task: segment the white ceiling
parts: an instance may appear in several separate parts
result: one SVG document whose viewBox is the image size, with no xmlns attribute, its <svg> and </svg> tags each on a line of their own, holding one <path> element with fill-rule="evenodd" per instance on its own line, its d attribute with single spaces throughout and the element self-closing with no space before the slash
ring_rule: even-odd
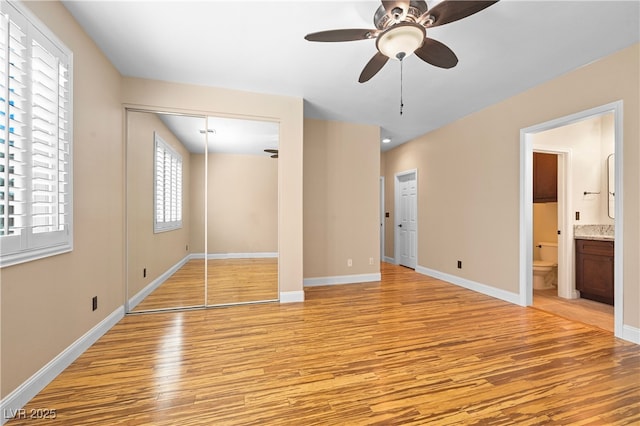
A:
<svg viewBox="0 0 640 426">
<path fill-rule="evenodd" d="M 264 149 L 278 149 L 279 133 L 279 124 L 274 122 L 218 117 L 199 117 L 171 114 L 158 114 L 160 119 L 183 144 L 187 150 L 193 153 L 204 153 L 204 147 L 208 145 L 208 152 L 232 154 L 270 156 L 272 153 L 265 153 Z"/>
<path fill-rule="evenodd" d="M 390 137 L 393 142 L 381 147 L 388 149 L 506 98 L 640 41 L 640 1 L 534 1 L 504 0 L 470 17 L 429 30 L 428 36 L 445 43 L 458 55 L 459 64 L 448 70 L 432 67 L 413 55 L 404 61 L 404 114 L 400 117 L 400 63 L 392 60 L 366 84 L 357 83 L 361 70 L 376 51 L 374 40 L 334 43 L 314 43 L 303 40 L 306 33 L 339 28 L 374 28 L 372 20 L 380 1 L 65 1 L 64 4 L 123 75 L 265 93 L 304 97 L 305 117 L 380 125 L 382 137 Z"/>
</svg>

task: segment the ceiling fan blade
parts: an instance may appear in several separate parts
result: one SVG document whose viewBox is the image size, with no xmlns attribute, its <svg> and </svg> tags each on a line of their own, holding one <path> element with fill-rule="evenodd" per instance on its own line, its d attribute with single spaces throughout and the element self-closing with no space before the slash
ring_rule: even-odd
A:
<svg viewBox="0 0 640 426">
<path fill-rule="evenodd" d="M 444 0 L 426 13 L 433 18 L 434 22 L 429 27 L 433 27 L 442 25 L 462 19 L 481 11 L 490 6 L 498 2 L 498 0 L 490 1 L 468 1 Z"/>
<path fill-rule="evenodd" d="M 422 10 L 426 11 L 428 8 L 428 6 L 425 0 L 417 0 L 415 2 L 420 10 Z"/>
<path fill-rule="evenodd" d="M 367 29 L 340 29 L 336 30 L 330 30 L 306 34 L 305 39 L 309 41 L 324 42 L 333 42 L 354 41 L 375 38 L 378 32 L 377 30 Z"/>
<path fill-rule="evenodd" d="M 382 3 L 386 11 L 389 15 L 394 16 L 393 10 L 396 8 L 400 8 L 403 12 L 402 15 L 404 16 L 408 9 L 410 4 L 410 0 L 383 0 Z"/>
<path fill-rule="evenodd" d="M 419 58 L 428 63 L 435 66 L 448 69 L 457 65 L 458 59 L 454 52 L 449 47 L 438 41 L 430 38 L 426 38 L 422 46 L 415 51 L 415 53 Z"/>
<path fill-rule="evenodd" d="M 363 83 L 369 80 L 376 74 L 379 72 L 381 68 L 385 65 L 389 58 L 385 55 L 379 52 L 377 52 L 367 64 L 364 68 L 359 78 L 359 82 Z"/>
</svg>

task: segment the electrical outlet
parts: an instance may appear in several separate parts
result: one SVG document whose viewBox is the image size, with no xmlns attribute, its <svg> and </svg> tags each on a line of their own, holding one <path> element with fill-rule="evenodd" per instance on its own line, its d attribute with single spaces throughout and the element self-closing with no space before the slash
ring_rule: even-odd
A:
<svg viewBox="0 0 640 426">
<path fill-rule="evenodd" d="M 353 264 L 352 259 L 348 259 L 347 261 L 347 265 L 348 267 L 352 267 Z"/>
<path fill-rule="evenodd" d="M 374 258 L 372 257 L 369 258 L 369 263 L 370 265 L 374 265 Z"/>
<path fill-rule="evenodd" d="M 92 311 L 93 311 L 97 310 L 98 306 L 98 297 L 96 296 L 95 295 L 92 299 Z"/>
<path fill-rule="evenodd" d="M 462 269 L 462 261 L 458 260 L 457 263 L 457 267 L 458 269 Z"/>
</svg>

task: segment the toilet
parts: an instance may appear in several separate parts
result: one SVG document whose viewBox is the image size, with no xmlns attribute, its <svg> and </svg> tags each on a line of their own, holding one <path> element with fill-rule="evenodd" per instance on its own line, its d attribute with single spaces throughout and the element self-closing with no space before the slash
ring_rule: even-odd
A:
<svg viewBox="0 0 640 426">
<path fill-rule="evenodd" d="M 539 242 L 536 246 L 540 251 L 540 260 L 533 259 L 533 289 L 549 289 L 557 287 L 557 263 L 558 259 L 557 242 Z"/>
</svg>

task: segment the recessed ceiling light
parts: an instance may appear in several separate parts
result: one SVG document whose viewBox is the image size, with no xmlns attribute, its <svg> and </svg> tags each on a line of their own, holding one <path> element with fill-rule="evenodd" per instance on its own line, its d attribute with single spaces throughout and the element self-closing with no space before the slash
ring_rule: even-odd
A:
<svg viewBox="0 0 640 426">
<path fill-rule="evenodd" d="M 391 141 L 391 139 L 389 138 L 384 138 L 383 140 L 382 138 L 382 143 L 390 143 Z"/>
</svg>

